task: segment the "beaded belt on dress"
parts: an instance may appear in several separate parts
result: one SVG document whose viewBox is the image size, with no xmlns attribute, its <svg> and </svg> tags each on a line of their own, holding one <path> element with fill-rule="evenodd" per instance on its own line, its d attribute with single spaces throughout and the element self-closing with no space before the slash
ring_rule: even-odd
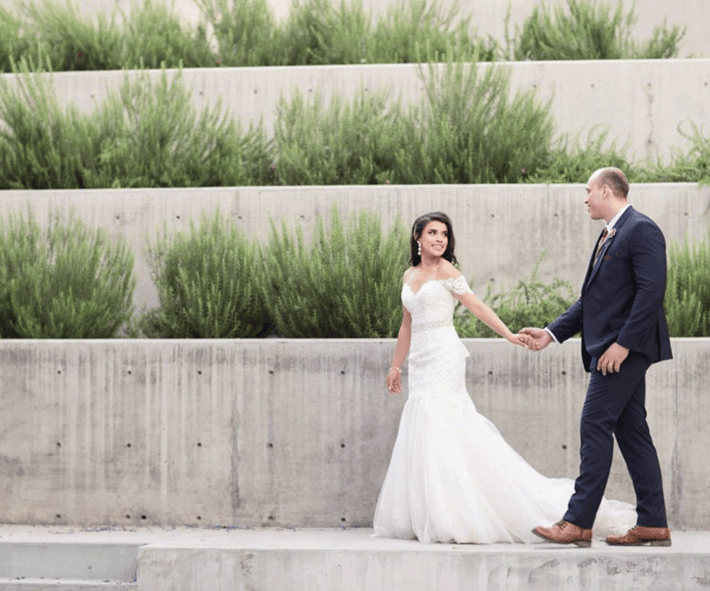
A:
<svg viewBox="0 0 710 591">
<path fill-rule="evenodd" d="M 442 319 L 440 320 L 431 321 L 412 324 L 411 328 L 411 332 L 414 333 L 425 331 L 437 328 L 453 326 L 453 319 Z"/>
</svg>

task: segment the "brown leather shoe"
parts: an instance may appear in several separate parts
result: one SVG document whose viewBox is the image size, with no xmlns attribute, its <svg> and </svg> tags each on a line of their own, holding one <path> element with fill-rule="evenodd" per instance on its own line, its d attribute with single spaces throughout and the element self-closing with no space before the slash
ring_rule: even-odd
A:
<svg viewBox="0 0 710 591">
<path fill-rule="evenodd" d="M 592 534 L 592 530 L 583 528 L 563 520 L 548 528 L 537 526 L 532 531 L 534 534 L 550 542 L 561 544 L 574 544 L 580 547 L 587 548 L 591 546 Z"/>
<path fill-rule="evenodd" d="M 653 546 L 672 546 L 670 532 L 667 527 L 649 527 L 637 525 L 633 528 L 623 535 L 609 535 L 605 540 L 607 544 L 612 545 L 638 546 L 646 544 Z"/>
</svg>

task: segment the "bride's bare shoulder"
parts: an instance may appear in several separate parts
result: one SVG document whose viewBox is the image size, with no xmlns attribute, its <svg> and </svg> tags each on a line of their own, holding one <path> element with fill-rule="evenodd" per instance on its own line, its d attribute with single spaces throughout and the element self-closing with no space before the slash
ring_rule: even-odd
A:
<svg viewBox="0 0 710 591">
<path fill-rule="evenodd" d="M 442 260 L 438 275 L 440 279 L 446 279 L 455 278 L 462 275 L 461 271 L 455 267 L 452 263 L 446 260 Z"/>
<path fill-rule="evenodd" d="M 403 282 L 407 284 L 407 282 L 415 270 L 417 268 L 412 266 L 407 269 L 404 273 L 403 278 Z"/>
</svg>

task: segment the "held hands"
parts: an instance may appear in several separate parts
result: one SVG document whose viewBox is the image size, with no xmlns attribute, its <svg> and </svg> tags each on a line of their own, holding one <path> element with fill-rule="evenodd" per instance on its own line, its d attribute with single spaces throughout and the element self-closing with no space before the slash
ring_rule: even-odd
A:
<svg viewBox="0 0 710 591">
<path fill-rule="evenodd" d="M 609 373 L 614 373 L 619 371 L 621 365 L 628 355 L 630 350 L 622 346 L 617 343 L 613 343 L 602 355 L 597 362 L 597 370 L 600 371 L 605 376 Z"/>
<path fill-rule="evenodd" d="M 520 334 L 511 334 L 506 337 L 508 341 L 514 344 L 530 349 L 533 341 L 528 335 Z"/>
<path fill-rule="evenodd" d="M 391 395 L 396 395 L 402 392 L 401 377 L 401 371 L 399 368 L 391 367 L 387 375 L 386 382 L 387 388 Z"/>
<path fill-rule="evenodd" d="M 530 340 L 530 344 L 528 348 L 534 351 L 540 351 L 549 345 L 553 340 L 551 335 L 546 330 L 538 328 L 529 327 L 525 327 L 518 332 L 522 335 L 526 335 Z"/>
</svg>

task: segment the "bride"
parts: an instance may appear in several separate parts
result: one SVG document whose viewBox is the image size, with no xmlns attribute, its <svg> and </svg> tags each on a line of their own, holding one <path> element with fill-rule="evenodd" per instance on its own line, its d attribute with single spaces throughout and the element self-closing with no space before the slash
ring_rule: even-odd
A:
<svg viewBox="0 0 710 591">
<path fill-rule="evenodd" d="M 465 363 L 469 354 L 453 327 L 454 304 L 459 301 L 479 319 L 513 344 L 528 347 L 527 335 L 513 334 L 491 309 L 475 296 L 456 267 L 455 240 L 450 220 L 445 213 L 433 212 L 419 217 L 413 224 L 411 239 L 411 267 L 405 272 L 402 292 L 403 316 L 391 367 L 387 377 L 387 386 L 391 394 L 401 393 L 401 366 L 409 353 L 409 395 L 403 411 L 389 467 L 377 503 L 374 519 L 374 536 L 417 540 L 424 542 L 484 543 L 540 541 L 530 530 L 539 523 L 554 522 L 566 507 L 574 485 L 572 479 L 553 479 L 542 476 L 507 444 L 494 425 L 477 411 L 465 387 Z M 637 521 L 634 509 L 630 504 L 603 500 L 594 526 L 603 531 L 625 531 Z"/>
</svg>

